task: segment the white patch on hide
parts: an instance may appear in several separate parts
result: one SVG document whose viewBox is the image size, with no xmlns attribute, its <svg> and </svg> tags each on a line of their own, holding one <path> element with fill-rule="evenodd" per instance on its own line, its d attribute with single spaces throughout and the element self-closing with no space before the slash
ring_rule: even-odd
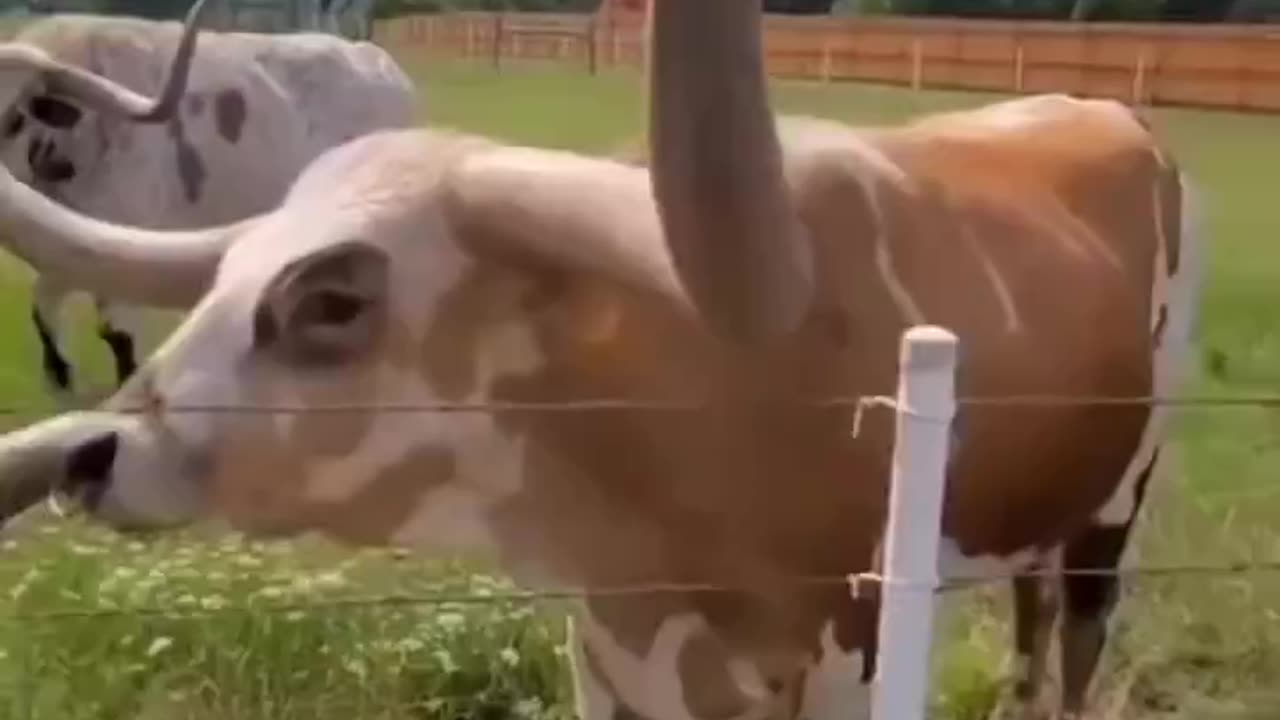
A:
<svg viewBox="0 0 1280 720">
<path fill-rule="evenodd" d="M 862 682 L 861 677 L 865 662 L 861 648 L 846 652 L 840 648 L 835 639 L 834 622 L 828 621 L 821 634 L 821 658 L 817 663 L 807 668 L 804 681 L 802 707 L 799 716 L 809 720 L 861 720 L 870 717 L 871 685 Z"/>
</svg>

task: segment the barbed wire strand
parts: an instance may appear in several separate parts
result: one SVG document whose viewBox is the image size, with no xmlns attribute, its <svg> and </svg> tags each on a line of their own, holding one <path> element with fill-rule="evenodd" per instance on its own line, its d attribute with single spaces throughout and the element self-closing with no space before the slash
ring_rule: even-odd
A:
<svg viewBox="0 0 1280 720">
<path fill-rule="evenodd" d="M 145 607 L 54 610 L 10 615 L 10 619 L 41 620 L 114 616 L 184 616 L 222 612 L 290 612 L 372 606 L 532 602 L 607 596 L 629 596 L 664 593 L 751 592 L 751 588 L 709 584 L 665 583 L 606 588 L 550 589 L 479 594 L 449 593 L 351 598 L 293 604 L 227 606 L 219 608 L 184 609 Z M 616 398 L 551 402 L 527 402 L 505 401 L 416 403 L 356 403 L 319 406 L 211 403 L 117 408 L 112 412 L 128 414 L 200 412 L 211 413 L 307 414 L 366 412 L 389 413 L 435 413 L 513 411 L 570 412 L 609 410 L 694 410 L 709 406 L 706 402 L 647 401 Z M 955 406 L 1073 407 L 1086 406 L 1126 406 L 1257 407 L 1280 408 L 1280 395 L 1222 396 L 1092 396 L 1012 395 L 1004 396 L 962 396 L 955 399 Z M 1280 560 L 1209 565 L 1142 566 L 1104 569 L 1073 569 L 1051 568 L 963 576 L 949 576 L 941 582 L 927 584 L 938 592 L 951 592 L 1026 577 L 1055 577 L 1079 575 L 1130 577 L 1280 573 Z M 876 407 L 897 408 L 894 398 L 883 395 L 858 395 L 779 401 L 814 407 L 848 407 L 856 410 L 855 430 L 865 409 Z M 811 585 L 847 585 L 853 588 L 870 583 L 925 586 L 925 581 L 887 578 L 870 572 L 853 575 L 788 578 L 787 583 Z M 0 406 L 0 416 L 40 412 L 36 407 Z"/>
<path fill-rule="evenodd" d="M 826 587 L 845 586 L 856 596 L 871 585 L 885 584 L 932 589 L 939 593 L 964 591 L 1026 577 L 1052 578 L 1062 576 L 1111 576 L 1119 579 L 1196 576 L 1224 576 L 1280 573 L 1280 560 L 1211 564 L 1190 564 L 1109 568 L 1047 568 L 969 575 L 951 575 L 937 582 L 890 578 L 871 572 L 842 575 L 798 576 L 750 585 L 725 585 L 710 583 L 648 583 L 624 586 L 476 592 L 445 592 L 344 597 L 305 601 L 250 604 L 231 604 L 215 607 L 183 608 L 150 606 L 75 608 L 12 613 L 3 618 L 12 621 L 47 621 L 131 617 L 180 619 L 236 613 L 263 613 L 322 612 L 342 610 L 437 605 L 494 605 L 668 594 L 749 593 L 764 590 L 776 591 L 779 585 Z"/>
<path fill-rule="evenodd" d="M 323 405 L 191 403 L 179 404 L 160 404 L 112 408 L 109 412 L 120 414 L 178 413 L 313 414 L 366 412 L 408 414 L 425 413 L 476 413 L 500 411 L 575 412 L 630 410 L 675 411 L 706 409 L 717 405 L 708 401 L 674 401 L 610 398 L 566 401 L 502 401 L 399 403 L 384 402 L 342 403 Z M 993 407 L 1071 407 L 1094 406 L 1253 407 L 1280 408 L 1280 395 L 1194 396 L 1165 396 L 1147 395 L 1125 396 L 1051 395 L 1030 394 L 998 396 L 960 396 L 955 399 L 956 406 Z M 838 395 L 825 398 L 771 398 L 763 402 L 771 406 L 796 406 L 816 408 L 855 408 L 882 403 L 890 397 L 886 395 Z M 17 405 L 0 406 L 0 416 L 34 414 L 65 409 Z"/>
</svg>

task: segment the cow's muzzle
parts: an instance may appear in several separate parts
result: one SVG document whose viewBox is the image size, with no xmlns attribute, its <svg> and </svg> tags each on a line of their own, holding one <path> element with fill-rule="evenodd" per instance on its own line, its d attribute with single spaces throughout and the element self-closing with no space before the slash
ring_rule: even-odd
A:
<svg viewBox="0 0 1280 720">
<path fill-rule="evenodd" d="M 99 503 L 110 477 L 118 448 L 121 418 L 112 414 L 96 412 L 69 412 L 0 435 L 0 525 L 54 495 L 74 495 L 79 502 Z"/>
<path fill-rule="evenodd" d="M 105 492 L 111 482 L 111 474 L 120 443 L 119 433 L 112 431 L 105 431 L 89 438 L 71 449 L 67 459 L 65 477 L 57 489 L 73 498 L 90 513 L 94 512 L 100 505 Z"/>
</svg>

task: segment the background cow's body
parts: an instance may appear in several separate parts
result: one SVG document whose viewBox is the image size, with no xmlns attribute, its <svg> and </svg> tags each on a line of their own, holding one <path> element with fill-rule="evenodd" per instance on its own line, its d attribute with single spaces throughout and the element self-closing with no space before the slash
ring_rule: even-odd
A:
<svg viewBox="0 0 1280 720">
<path fill-rule="evenodd" d="M 156 228 L 200 227 L 239 219 L 275 207 L 301 169 L 323 150 L 370 131 L 412 125 L 418 110 L 414 85 L 384 50 L 364 41 L 354 43 L 323 34 L 204 33 L 190 75 L 188 91 L 177 116 L 164 125 L 141 125 L 85 111 L 36 87 L 21 88 L 7 100 L 3 123 L 12 131 L 0 138 L 0 149 L 10 170 L 45 194 L 94 217 Z M 64 15 L 37 21 L 23 30 L 15 41 L 41 47 L 57 58 L 112 79 L 141 93 L 155 92 L 178 42 L 181 24 L 128 18 Z M 72 378 L 64 350 L 58 346 L 57 317 L 69 288 L 56 276 L 42 275 L 37 282 L 34 319 L 41 338 L 47 376 L 58 390 L 69 390 Z M 115 354 L 119 379 L 127 376 L 134 365 L 134 334 L 120 316 L 121 306 L 99 299 L 103 322 L 100 332 Z M 50 112 L 39 105 L 59 107 L 74 123 L 59 127 L 42 120 Z"/>
</svg>

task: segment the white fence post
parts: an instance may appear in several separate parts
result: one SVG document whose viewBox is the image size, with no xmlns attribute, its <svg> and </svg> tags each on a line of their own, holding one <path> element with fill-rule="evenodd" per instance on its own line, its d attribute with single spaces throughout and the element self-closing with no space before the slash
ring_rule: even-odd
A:
<svg viewBox="0 0 1280 720">
<path fill-rule="evenodd" d="M 873 689 L 872 719 L 877 720 L 923 720 L 927 703 L 939 537 L 951 422 L 955 407 L 955 370 L 958 339 L 948 330 L 934 326 L 918 326 L 907 329 L 901 341 L 895 448 L 883 559 L 877 673 Z"/>
</svg>

